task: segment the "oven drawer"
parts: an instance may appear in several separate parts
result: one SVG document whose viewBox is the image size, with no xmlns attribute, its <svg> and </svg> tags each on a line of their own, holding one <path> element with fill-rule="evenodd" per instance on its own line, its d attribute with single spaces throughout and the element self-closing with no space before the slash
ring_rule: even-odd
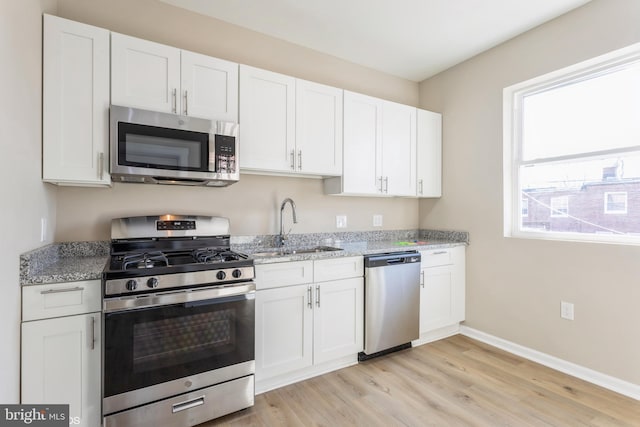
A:
<svg viewBox="0 0 640 427">
<path fill-rule="evenodd" d="M 98 280 L 23 286 L 22 290 L 23 298 L 22 303 L 23 321 L 27 321 L 95 312 L 101 311 L 101 282 Z"/>
<path fill-rule="evenodd" d="M 104 427 L 123 427 L 127 426 L 146 427 L 173 427 L 178 426 L 182 427 L 193 426 L 254 405 L 254 375 L 248 376 L 171 398 L 133 409 L 104 417 Z"/>
</svg>

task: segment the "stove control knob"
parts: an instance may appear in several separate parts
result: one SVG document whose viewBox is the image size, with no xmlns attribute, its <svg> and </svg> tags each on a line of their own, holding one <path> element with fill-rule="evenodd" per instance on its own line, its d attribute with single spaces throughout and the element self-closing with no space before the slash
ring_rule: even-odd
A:
<svg viewBox="0 0 640 427">
<path fill-rule="evenodd" d="M 126 282 L 126 289 L 130 291 L 133 291 L 137 289 L 138 284 L 136 280 L 131 279 Z"/>
<path fill-rule="evenodd" d="M 148 279 L 147 284 L 148 287 L 151 288 L 157 288 L 159 284 L 159 283 L 158 279 L 154 277 L 155 278 L 152 278 Z"/>
<path fill-rule="evenodd" d="M 219 271 L 218 273 L 217 271 L 216 278 L 219 280 L 224 280 L 226 277 L 226 273 L 223 271 Z"/>
<path fill-rule="evenodd" d="M 239 269 L 235 269 L 234 271 L 233 269 L 232 276 L 235 278 L 240 278 L 242 275 L 242 271 Z"/>
</svg>

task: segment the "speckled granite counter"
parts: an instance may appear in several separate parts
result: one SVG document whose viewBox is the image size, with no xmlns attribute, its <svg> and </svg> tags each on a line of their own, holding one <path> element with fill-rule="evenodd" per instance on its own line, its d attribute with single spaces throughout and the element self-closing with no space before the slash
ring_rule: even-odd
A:
<svg viewBox="0 0 640 427">
<path fill-rule="evenodd" d="M 276 253 L 280 249 L 275 247 L 275 236 L 240 236 L 232 240 L 232 249 L 252 255 L 256 264 L 261 264 L 338 257 L 367 255 L 371 254 L 412 250 L 424 250 L 466 245 L 470 242 L 468 232 L 431 230 L 400 230 L 391 231 L 295 234 L 290 235 L 286 243 L 285 250 L 293 250 L 301 248 L 310 248 L 318 246 L 329 246 L 339 248 L 343 250 L 309 253 L 301 253 L 277 255 L 259 255 L 266 252 Z"/>
<path fill-rule="evenodd" d="M 467 232 L 429 230 L 398 230 L 388 231 L 290 234 L 286 243 L 286 249 L 307 248 L 317 246 L 329 246 L 341 248 L 343 250 L 315 253 L 292 254 L 273 256 L 253 256 L 256 264 L 336 257 L 353 256 L 409 250 L 423 250 L 469 244 L 469 236 Z M 67 282 L 100 279 L 109 256 L 109 241 L 100 241 L 96 242 L 75 242 L 55 243 L 20 255 L 20 285 L 26 285 Z M 232 250 L 252 254 L 260 252 L 274 251 L 276 235 L 261 235 L 259 236 L 232 236 L 231 241 Z"/>
<path fill-rule="evenodd" d="M 26 253 L 20 256 L 20 285 L 27 285 L 68 282 L 100 279 L 108 258 L 109 250 L 109 242 L 67 242 L 51 244 Z"/>
</svg>

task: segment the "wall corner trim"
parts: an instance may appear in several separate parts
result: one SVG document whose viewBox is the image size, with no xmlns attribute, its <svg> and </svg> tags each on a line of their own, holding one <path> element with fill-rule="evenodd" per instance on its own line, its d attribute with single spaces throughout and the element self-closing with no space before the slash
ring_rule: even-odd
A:
<svg viewBox="0 0 640 427">
<path fill-rule="evenodd" d="M 512 342 L 489 334 L 466 326 L 461 326 L 460 333 L 465 336 L 469 337 L 493 346 L 556 370 L 602 387 L 640 401 L 640 385 L 625 381 L 582 366 L 564 360 Z"/>
</svg>

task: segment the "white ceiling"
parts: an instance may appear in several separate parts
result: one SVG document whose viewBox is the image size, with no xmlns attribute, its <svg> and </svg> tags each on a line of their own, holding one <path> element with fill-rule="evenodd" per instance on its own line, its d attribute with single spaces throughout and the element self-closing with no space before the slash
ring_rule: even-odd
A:
<svg viewBox="0 0 640 427">
<path fill-rule="evenodd" d="M 170 4 L 203 14 L 384 72 L 414 81 L 421 81 L 494 46 L 586 3 L 591 0 L 314 0 L 159 0 Z"/>
</svg>

